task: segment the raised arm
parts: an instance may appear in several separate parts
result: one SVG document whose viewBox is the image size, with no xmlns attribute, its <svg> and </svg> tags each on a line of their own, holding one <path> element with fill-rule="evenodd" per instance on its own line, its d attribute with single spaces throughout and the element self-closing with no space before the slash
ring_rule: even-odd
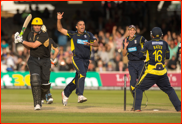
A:
<svg viewBox="0 0 182 124">
<path fill-rule="evenodd" d="M 64 12 L 60 13 L 59 11 L 57 14 L 57 30 L 61 33 L 65 35 L 67 35 L 67 33 L 68 31 L 62 27 L 61 20 L 63 17 Z"/>
<path fill-rule="evenodd" d="M 126 56 L 127 54 L 127 49 L 128 43 L 126 38 L 124 44 L 123 53 L 122 51 L 123 56 Z"/>
<path fill-rule="evenodd" d="M 116 36 L 116 32 L 117 26 L 114 26 L 112 32 L 114 39 Z"/>
</svg>

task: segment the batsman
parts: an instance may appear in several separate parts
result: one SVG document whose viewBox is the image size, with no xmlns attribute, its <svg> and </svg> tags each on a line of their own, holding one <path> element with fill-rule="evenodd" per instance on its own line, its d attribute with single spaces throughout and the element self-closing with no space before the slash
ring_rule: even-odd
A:
<svg viewBox="0 0 182 124">
<path fill-rule="evenodd" d="M 41 18 L 37 17 L 33 19 L 31 23 L 31 31 L 28 35 L 27 40 L 23 40 L 23 37 L 19 35 L 19 32 L 16 32 L 15 35 L 15 43 L 21 43 L 26 47 L 30 49 L 30 56 L 28 61 L 28 65 L 30 72 L 30 80 L 33 98 L 34 104 L 34 110 L 40 110 L 42 106 L 41 101 L 49 91 L 51 85 L 49 82 L 51 67 L 51 61 L 53 62 L 54 62 L 54 58 L 51 60 L 50 59 L 50 50 L 51 42 L 49 41 L 50 39 L 47 32 L 46 32 L 42 30 L 43 24 L 43 22 Z M 50 94 L 49 98 L 53 97 Z"/>
</svg>

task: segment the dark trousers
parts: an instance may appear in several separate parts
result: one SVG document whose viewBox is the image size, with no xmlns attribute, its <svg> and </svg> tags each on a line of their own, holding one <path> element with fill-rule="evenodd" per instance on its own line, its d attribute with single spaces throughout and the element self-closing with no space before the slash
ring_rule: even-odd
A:
<svg viewBox="0 0 182 124">
<path fill-rule="evenodd" d="M 33 75 L 31 74 L 35 73 L 39 75 L 41 80 L 41 84 L 45 83 L 49 83 L 48 82 L 50 78 L 51 67 L 51 63 L 50 58 L 41 58 L 43 59 L 35 58 L 30 56 L 29 60 L 28 61 L 28 66 L 30 71 L 30 75 Z"/>
<path fill-rule="evenodd" d="M 142 61 L 129 61 L 128 66 L 130 77 L 130 89 L 133 96 L 134 96 L 134 89 L 133 89 L 135 86 L 137 81 L 136 81 L 139 77 L 141 72 L 144 65 L 144 62 Z"/>
<path fill-rule="evenodd" d="M 137 83 L 135 98 L 134 103 L 134 109 L 136 110 L 140 110 L 141 108 L 141 104 L 142 100 L 143 92 L 151 87 L 155 84 L 157 84 L 157 85 L 161 90 L 167 94 L 169 98 L 176 110 L 177 111 L 181 110 L 181 102 L 177 96 L 174 90 L 171 86 L 168 78 L 167 73 L 163 75 L 162 76 L 150 74 L 145 74 L 147 75 L 142 76 L 141 83 L 140 81 L 138 85 Z"/>
<path fill-rule="evenodd" d="M 74 68 L 76 69 L 76 74 L 74 79 L 68 84 L 64 90 L 64 92 L 66 97 L 69 97 L 72 92 L 72 91 L 76 89 L 76 94 L 79 95 L 83 95 L 84 89 L 85 79 L 88 68 L 89 63 L 89 59 L 81 59 L 75 56 L 72 59 Z"/>
<path fill-rule="evenodd" d="M 50 58 L 35 58 L 30 56 L 29 60 L 28 61 L 28 65 L 30 72 L 30 80 L 31 86 L 34 102 L 34 108 L 37 104 L 41 105 L 41 100 L 45 95 L 49 89 L 50 87 L 51 86 L 46 84 L 48 84 L 50 76 L 51 63 Z M 45 83 L 46 85 L 44 85 Z"/>
</svg>

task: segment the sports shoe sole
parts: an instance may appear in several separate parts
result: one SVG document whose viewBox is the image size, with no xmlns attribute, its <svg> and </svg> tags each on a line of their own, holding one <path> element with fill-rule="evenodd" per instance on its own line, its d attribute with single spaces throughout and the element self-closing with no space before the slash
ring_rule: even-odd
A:
<svg viewBox="0 0 182 124">
<path fill-rule="evenodd" d="M 47 104 L 52 104 L 53 102 L 53 98 L 50 98 L 47 102 Z"/>
<path fill-rule="evenodd" d="M 34 107 L 34 110 L 40 110 L 41 108 L 39 105 L 38 107 Z"/>
<path fill-rule="evenodd" d="M 34 110 L 42 110 L 39 108 L 34 108 Z"/>
<path fill-rule="evenodd" d="M 81 100 L 77 103 L 82 103 L 88 101 L 86 100 Z"/>
<path fill-rule="evenodd" d="M 63 106 L 66 106 L 67 104 L 63 102 L 63 99 L 62 102 Z"/>
<path fill-rule="evenodd" d="M 62 91 L 62 103 L 64 107 L 65 105 L 66 107 L 67 103 L 64 103 L 63 100 L 64 95 L 63 94 L 64 91 Z"/>
<path fill-rule="evenodd" d="M 41 100 L 41 103 L 44 104 L 44 100 Z"/>
</svg>

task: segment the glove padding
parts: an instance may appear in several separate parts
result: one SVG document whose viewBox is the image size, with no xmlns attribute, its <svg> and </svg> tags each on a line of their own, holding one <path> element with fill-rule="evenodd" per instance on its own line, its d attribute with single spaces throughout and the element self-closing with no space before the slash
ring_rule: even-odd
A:
<svg viewBox="0 0 182 124">
<path fill-rule="evenodd" d="M 56 58 L 54 59 L 50 59 L 52 64 L 57 65 L 58 59 Z"/>
<path fill-rule="evenodd" d="M 14 40 L 15 44 L 18 43 L 22 43 L 23 41 L 23 37 L 21 36 L 19 36 L 19 32 L 16 32 L 14 36 Z"/>
<path fill-rule="evenodd" d="M 41 29 L 42 31 L 47 32 L 47 29 L 45 25 L 42 25 Z"/>
</svg>

